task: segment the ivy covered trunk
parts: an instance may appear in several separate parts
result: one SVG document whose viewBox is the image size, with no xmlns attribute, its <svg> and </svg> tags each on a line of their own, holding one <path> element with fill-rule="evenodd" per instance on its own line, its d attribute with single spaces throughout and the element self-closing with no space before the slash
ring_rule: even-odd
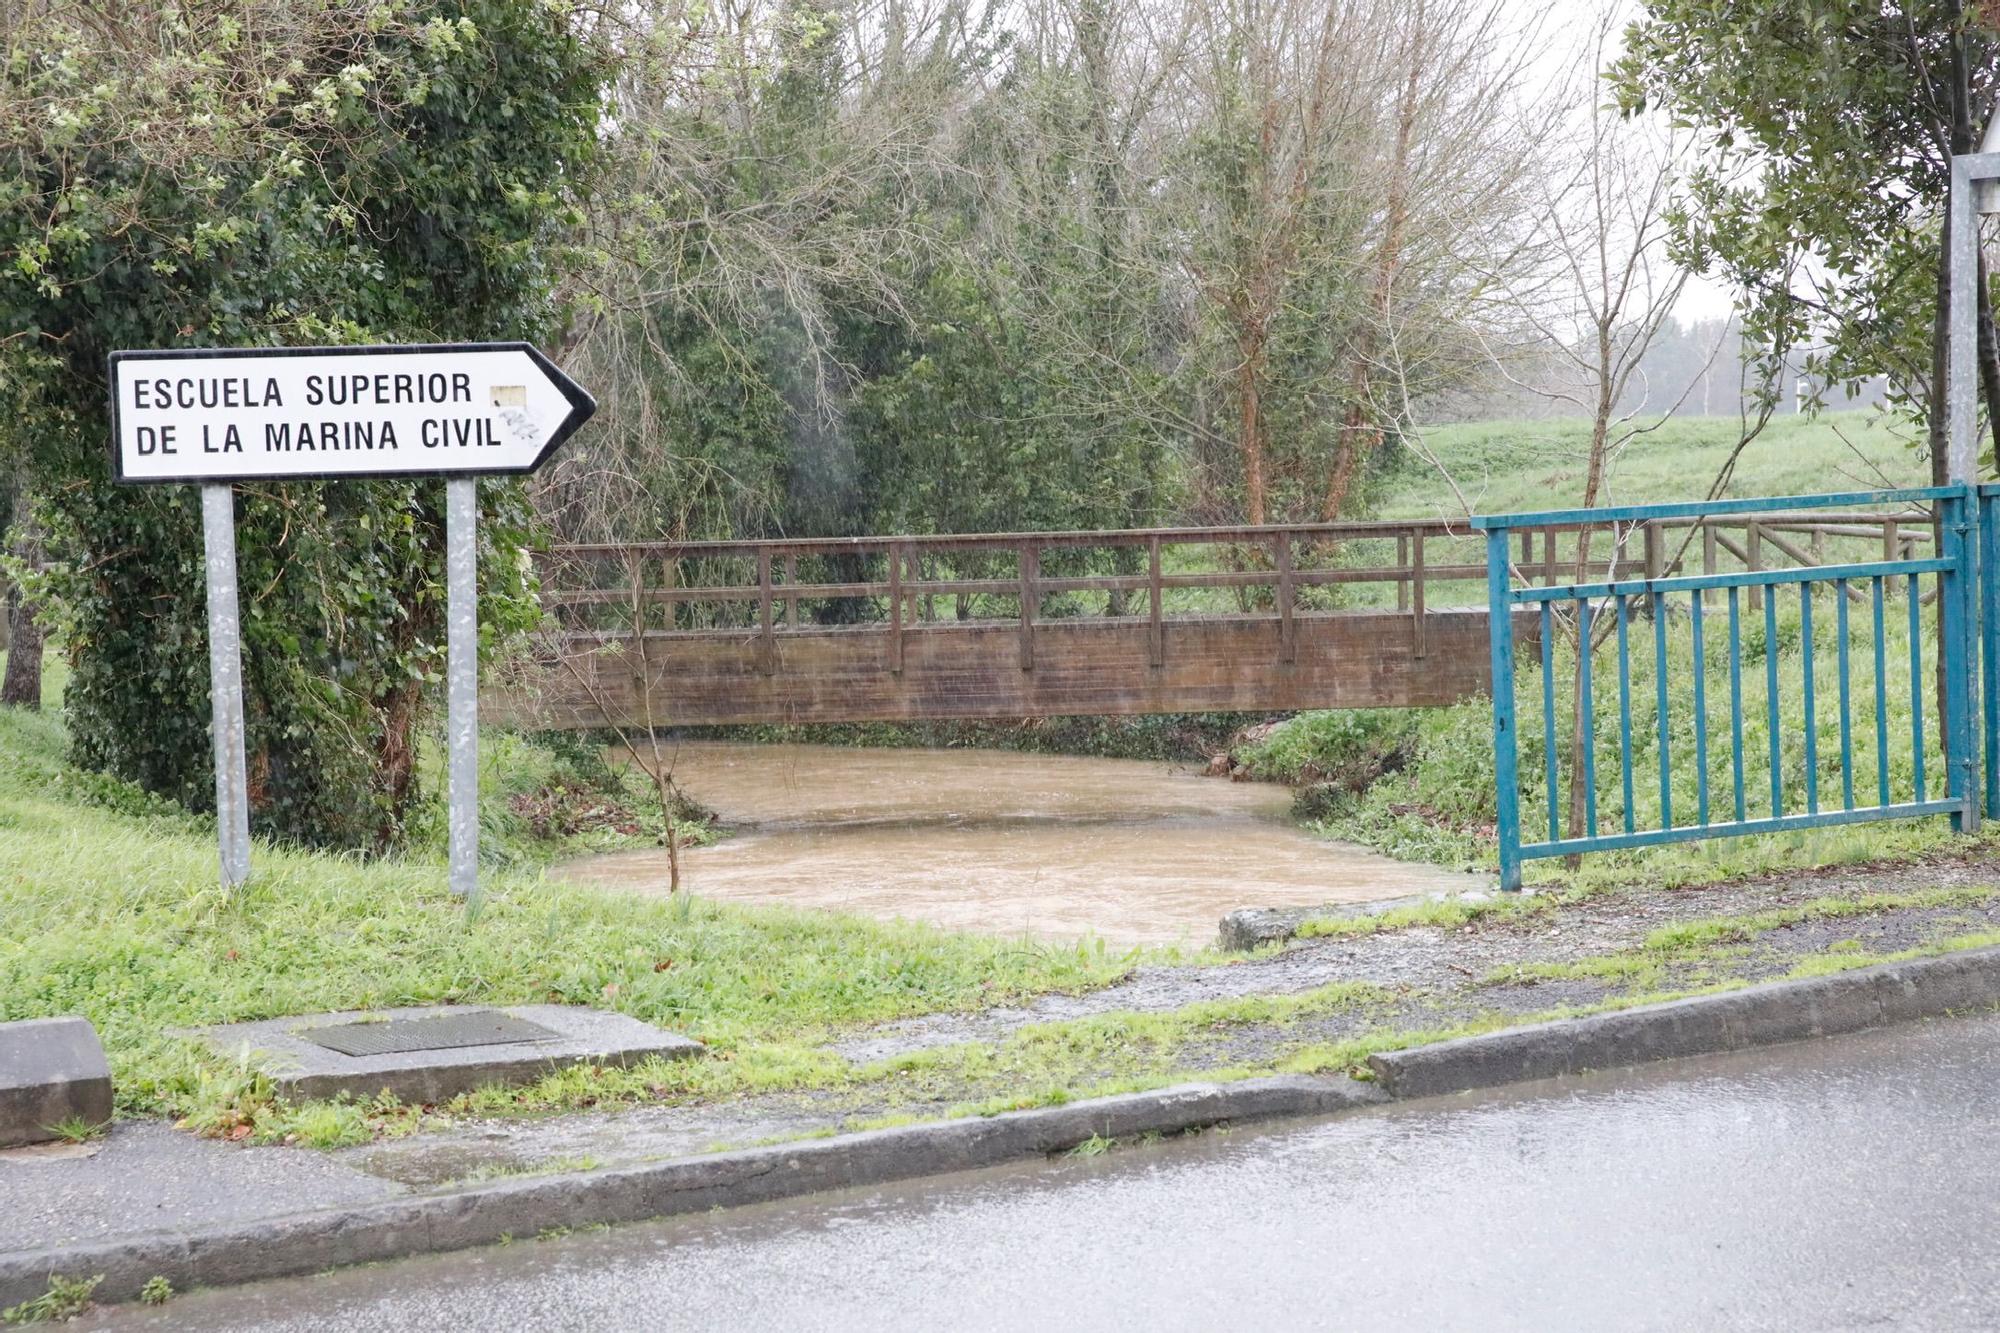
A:
<svg viewBox="0 0 2000 1333">
<path fill-rule="evenodd" d="M 0 705 L 38 710 L 42 695 L 43 630 L 32 597 L 26 595 L 18 582 L 10 583 L 5 604 L 7 654 L 4 678 L 0 678 Z M 25 477 L 15 477 L 12 501 L 11 549 L 8 553 L 16 566 L 26 572 L 40 565 L 40 543 L 32 515 Z"/>
<path fill-rule="evenodd" d="M 214 805 L 201 506 L 196 486 L 119 487 L 109 481 L 104 365 L 114 349 L 536 339 L 558 326 L 553 258 L 567 241 L 596 140 L 609 55 L 567 8 L 529 0 L 390 0 L 364 7 L 291 0 L 222 0 L 198 8 L 129 6 L 79 26 L 61 5 L 21 21 L 0 74 L 0 225 L 0 327 L 28 335 L 0 341 L 0 445 L 31 466 L 51 570 L 39 591 L 74 667 L 65 703 L 77 759 L 201 810 Z M 270 837 L 368 851 L 394 846 L 413 811 L 430 686 L 444 674 L 441 480 L 242 485 L 235 491 L 247 754 L 254 828 Z M 521 553 L 529 524 L 519 484 L 483 484 L 481 627 L 491 642 L 533 619 Z"/>
</svg>

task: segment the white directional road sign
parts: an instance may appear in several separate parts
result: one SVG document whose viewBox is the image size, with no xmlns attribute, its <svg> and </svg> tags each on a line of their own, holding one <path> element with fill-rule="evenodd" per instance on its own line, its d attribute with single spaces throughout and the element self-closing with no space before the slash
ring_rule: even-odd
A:
<svg viewBox="0 0 2000 1333">
<path fill-rule="evenodd" d="M 110 355 L 114 476 L 123 483 L 202 482 L 220 869 L 225 888 L 242 883 L 250 872 L 249 799 L 245 761 L 233 481 L 443 475 L 446 495 L 449 848 L 451 890 L 469 898 L 477 895 L 477 747 L 476 476 L 531 472 L 596 411 L 594 399 L 527 343 L 319 348 L 122 351 Z"/>
<path fill-rule="evenodd" d="M 592 398 L 528 343 L 115 352 L 110 359 L 116 478 L 123 482 L 180 482 L 419 475 L 469 476 L 531 472 L 596 410 Z"/>
</svg>

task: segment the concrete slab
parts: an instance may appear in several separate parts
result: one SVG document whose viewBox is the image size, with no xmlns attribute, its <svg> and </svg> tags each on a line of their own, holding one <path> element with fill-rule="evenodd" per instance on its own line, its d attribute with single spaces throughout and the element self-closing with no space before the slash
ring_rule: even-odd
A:
<svg viewBox="0 0 2000 1333">
<path fill-rule="evenodd" d="M 703 1052 L 700 1043 L 621 1014 L 571 1006 L 527 1005 L 506 1007 L 438 1006 L 300 1016 L 200 1029 L 193 1033 L 232 1059 L 244 1052 L 284 1091 L 298 1098 L 328 1098 L 344 1093 L 370 1098 L 385 1089 L 408 1103 L 435 1103 L 486 1085 L 523 1085 L 561 1068 L 582 1064 L 628 1066 L 649 1058 L 684 1058 Z M 482 1026 L 515 1032 L 545 1030 L 549 1035 L 522 1040 L 480 1040 L 444 1049 L 431 1045 L 443 1019 L 463 1020 L 451 1025 L 464 1031 Z M 382 1024 L 386 1034 L 401 1029 L 427 1049 L 376 1052 L 371 1049 L 395 1042 L 357 1043 L 351 1040 L 356 1025 Z M 324 1043 L 328 1040 L 372 1052 L 353 1056 Z"/>
<path fill-rule="evenodd" d="M 0 1023 L 0 1149 L 58 1139 L 52 1127 L 76 1120 L 93 1127 L 109 1123 L 113 1113 L 111 1076 L 103 1049 L 91 1023 L 77 1016 Z"/>
</svg>

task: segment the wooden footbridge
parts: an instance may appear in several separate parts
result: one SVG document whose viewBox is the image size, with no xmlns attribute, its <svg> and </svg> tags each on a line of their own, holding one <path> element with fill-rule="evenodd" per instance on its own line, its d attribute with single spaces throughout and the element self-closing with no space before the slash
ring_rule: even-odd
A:
<svg viewBox="0 0 2000 1333">
<path fill-rule="evenodd" d="M 518 725 L 561 729 L 1131 714 L 1445 705 L 1489 690 L 1484 539 L 1459 522 L 1397 521 L 1253 527 L 559 546 L 538 559 L 550 620 L 531 670 L 490 687 L 485 707 Z M 1776 515 L 1599 529 L 1585 563 L 1578 560 L 1579 524 L 1521 532 L 1517 571 L 1546 584 L 1675 573 L 1698 557 L 1702 568 L 1764 568 L 1766 559 L 1818 564 L 1828 541 L 1905 552 L 1931 540 L 1928 514 Z M 1538 653 L 1538 619 L 1519 613 L 1515 643 Z"/>
</svg>

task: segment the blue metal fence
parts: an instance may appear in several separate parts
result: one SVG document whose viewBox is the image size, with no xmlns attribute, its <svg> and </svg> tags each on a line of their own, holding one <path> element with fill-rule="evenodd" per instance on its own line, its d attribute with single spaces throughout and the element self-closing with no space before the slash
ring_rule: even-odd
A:
<svg viewBox="0 0 2000 1333">
<path fill-rule="evenodd" d="M 1946 814 L 1956 827 L 1976 827 L 1979 808 L 1974 712 L 1974 656 L 1982 600 L 1988 629 L 2000 624 L 1999 487 L 1950 487 L 1504 515 L 1472 520 L 1486 534 L 1501 888 L 1518 890 L 1525 860 L 1693 840 Z M 1611 529 L 1890 504 L 1932 506 L 1940 538 L 1934 556 L 1787 568 L 1558 584 L 1552 555 L 1540 586 L 1510 563 L 1510 533 L 1601 525 Z M 1526 612 L 1537 624 L 1541 662 L 1540 790 L 1547 812 L 1547 839 L 1523 843 L 1520 740 L 1515 681 L 1515 615 Z M 1600 744 L 1591 647 L 1599 635 L 1616 645 L 1619 821 L 1609 832 L 1600 825 L 1597 764 Z M 1832 599 L 1839 752 L 1838 803 L 1821 791 L 1820 694 L 1815 655 L 1825 636 L 1814 628 L 1820 593 Z M 1900 594 L 1906 605 L 1911 715 L 1906 781 L 1898 771 L 1889 720 L 1888 602 Z M 1566 828 L 1557 689 L 1559 636 L 1577 643 L 1573 725 L 1582 772 L 1580 828 Z M 1872 791 L 1857 786 L 1856 685 L 1850 650 L 1854 619 L 1865 621 L 1872 650 Z M 1726 780 L 1711 773 L 1710 598 L 1721 601 L 1723 650 L 1727 668 L 1729 761 Z M 1927 765 L 1925 621 L 1919 606 L 1925 580 L 1932 580 L 1943 609 L 1932 666 L 1942 660 L 1944 700 L 1939 752 Z M 1693 809 L 1675 803 L 1671 680 L 1684 671 L 1691 681 L 1690 743 L 1694 759 Z M 1795 598 L 1801 650 L 1797 686 L 1803 721 L 1788 737 L 1782 706 L 1780 601 Z M 1761 627 L 1763 753 L 1746 750 L 1745 640 Z M 1651 719 L 1634 720 L 1633 643 L 1637 619 L 1650 619 L 1652 679 Z M 1984 652 L 1985 754 L 2000 757 L 2000 652 Z M 1657 750 L 1658 802 L 1642 822 L 1635 762 L 1649 744 Z M 1985 775 L 1985 808 L 2000 818 L 2000 766 L 1990 762 Z M 1802 759 L 1795 784 L 1786 781 L 1788 753 Z M 1982 551 L 1988 575 L 1983 584 L 1973 576 Z M 1751 617 L 1762 600 L 1761 626 Z"/>
</svg>

